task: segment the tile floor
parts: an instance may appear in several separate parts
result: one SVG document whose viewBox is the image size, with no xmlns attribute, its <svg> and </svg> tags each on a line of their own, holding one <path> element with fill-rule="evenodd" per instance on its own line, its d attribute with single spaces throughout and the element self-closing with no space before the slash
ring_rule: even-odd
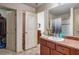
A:
<svg viewBox="0 0 79 59">
<path fill-rule="evenodd" d="M 18 53 L 11 51 L 10 51 L 6 49 L 0 49 L 0 55 L 40 55 L 40 45 L 36 46 L 36 47 L 22 52 Z"/>
</svg>

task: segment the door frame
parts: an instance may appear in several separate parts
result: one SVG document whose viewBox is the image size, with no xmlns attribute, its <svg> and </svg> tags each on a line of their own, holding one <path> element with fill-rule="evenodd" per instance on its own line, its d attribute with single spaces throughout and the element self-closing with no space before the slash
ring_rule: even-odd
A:
<svg viewBox="0 0 79 59">
<path fill-rule="evenodd" d="M 22 23 L 23 27 L 22 36 L 22 47 L 24 52 L 25 50 L 25 13 L 22 13 L 23 21 L 23 25 Z"/>
</svg>

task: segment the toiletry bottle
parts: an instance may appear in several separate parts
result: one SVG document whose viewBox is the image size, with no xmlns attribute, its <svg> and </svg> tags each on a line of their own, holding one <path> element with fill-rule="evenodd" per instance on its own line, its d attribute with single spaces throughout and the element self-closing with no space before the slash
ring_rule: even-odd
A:
<svg viewBox="0 0 79 59">
<path fill-rule="evenodd" d="M 63 33 L 61 32 L 59 35 L 60 39 L 61 38 L 63 37 Z"/>
<path fill-rule="evenodd" d="M 56 35 L 57 34 L 53 33 L 53 37 L 56 37 Z"/>
</svg>

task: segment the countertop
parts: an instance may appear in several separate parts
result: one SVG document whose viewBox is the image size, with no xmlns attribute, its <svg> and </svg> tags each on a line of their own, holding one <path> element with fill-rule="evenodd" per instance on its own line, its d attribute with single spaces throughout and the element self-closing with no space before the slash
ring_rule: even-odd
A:
<svg viewBox="0 0 79 59">
<path fill-rule="evenodd" d="M 51 36 L 42 35 L 44 36 L 39 37 L 44 39 L 52 42 L 55 43 L 65 46 L 70 47 L 76 49 L 78 49 L 79 51 L 79 40 L 75 40 L 64 38 L 64 40 L 62 41 L 56 41 L 52 39 L 48 38 Z"/>
</svg>

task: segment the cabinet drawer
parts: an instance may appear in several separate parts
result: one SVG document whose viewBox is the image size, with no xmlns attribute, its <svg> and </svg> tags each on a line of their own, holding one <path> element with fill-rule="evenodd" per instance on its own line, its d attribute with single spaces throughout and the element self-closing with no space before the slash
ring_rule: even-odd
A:
<svg viewBox="0 0 79 59">
<path fill-rule="evenodd" d="M 65 54 L 69 55 L 70 53 L 69 54 L 70 50 L 71 49 L 58 45 L 56 45 L 56 50 L 64 54 Z"/>
<path fill-rule="evenodd" d="M 50 55 L 50 49 L 48 47 L 41 45 L 40 46 L 40 54 L 43 55 Z"/>
<path fill-rule="evenodd" d="M 55 44 L 51 42 L 47 42 L 47 46 L 53 49 L 55 49 Z"/>
<path fill-rule="evenodd" d="M 56 51 L 57 50 L 52 50 L 51 48 L 51 55 L 63 55 L 63 54 Z"/>
<path fill-rule="evenodd" d="M 42 39 L 40 41 L 41 44 L 46 45 L 46 40 Z"/>
<path fill-rule="evenodd" d="M 79 50 L 71 49 L 71 55 L 79 55 Z"/>
</svg>

